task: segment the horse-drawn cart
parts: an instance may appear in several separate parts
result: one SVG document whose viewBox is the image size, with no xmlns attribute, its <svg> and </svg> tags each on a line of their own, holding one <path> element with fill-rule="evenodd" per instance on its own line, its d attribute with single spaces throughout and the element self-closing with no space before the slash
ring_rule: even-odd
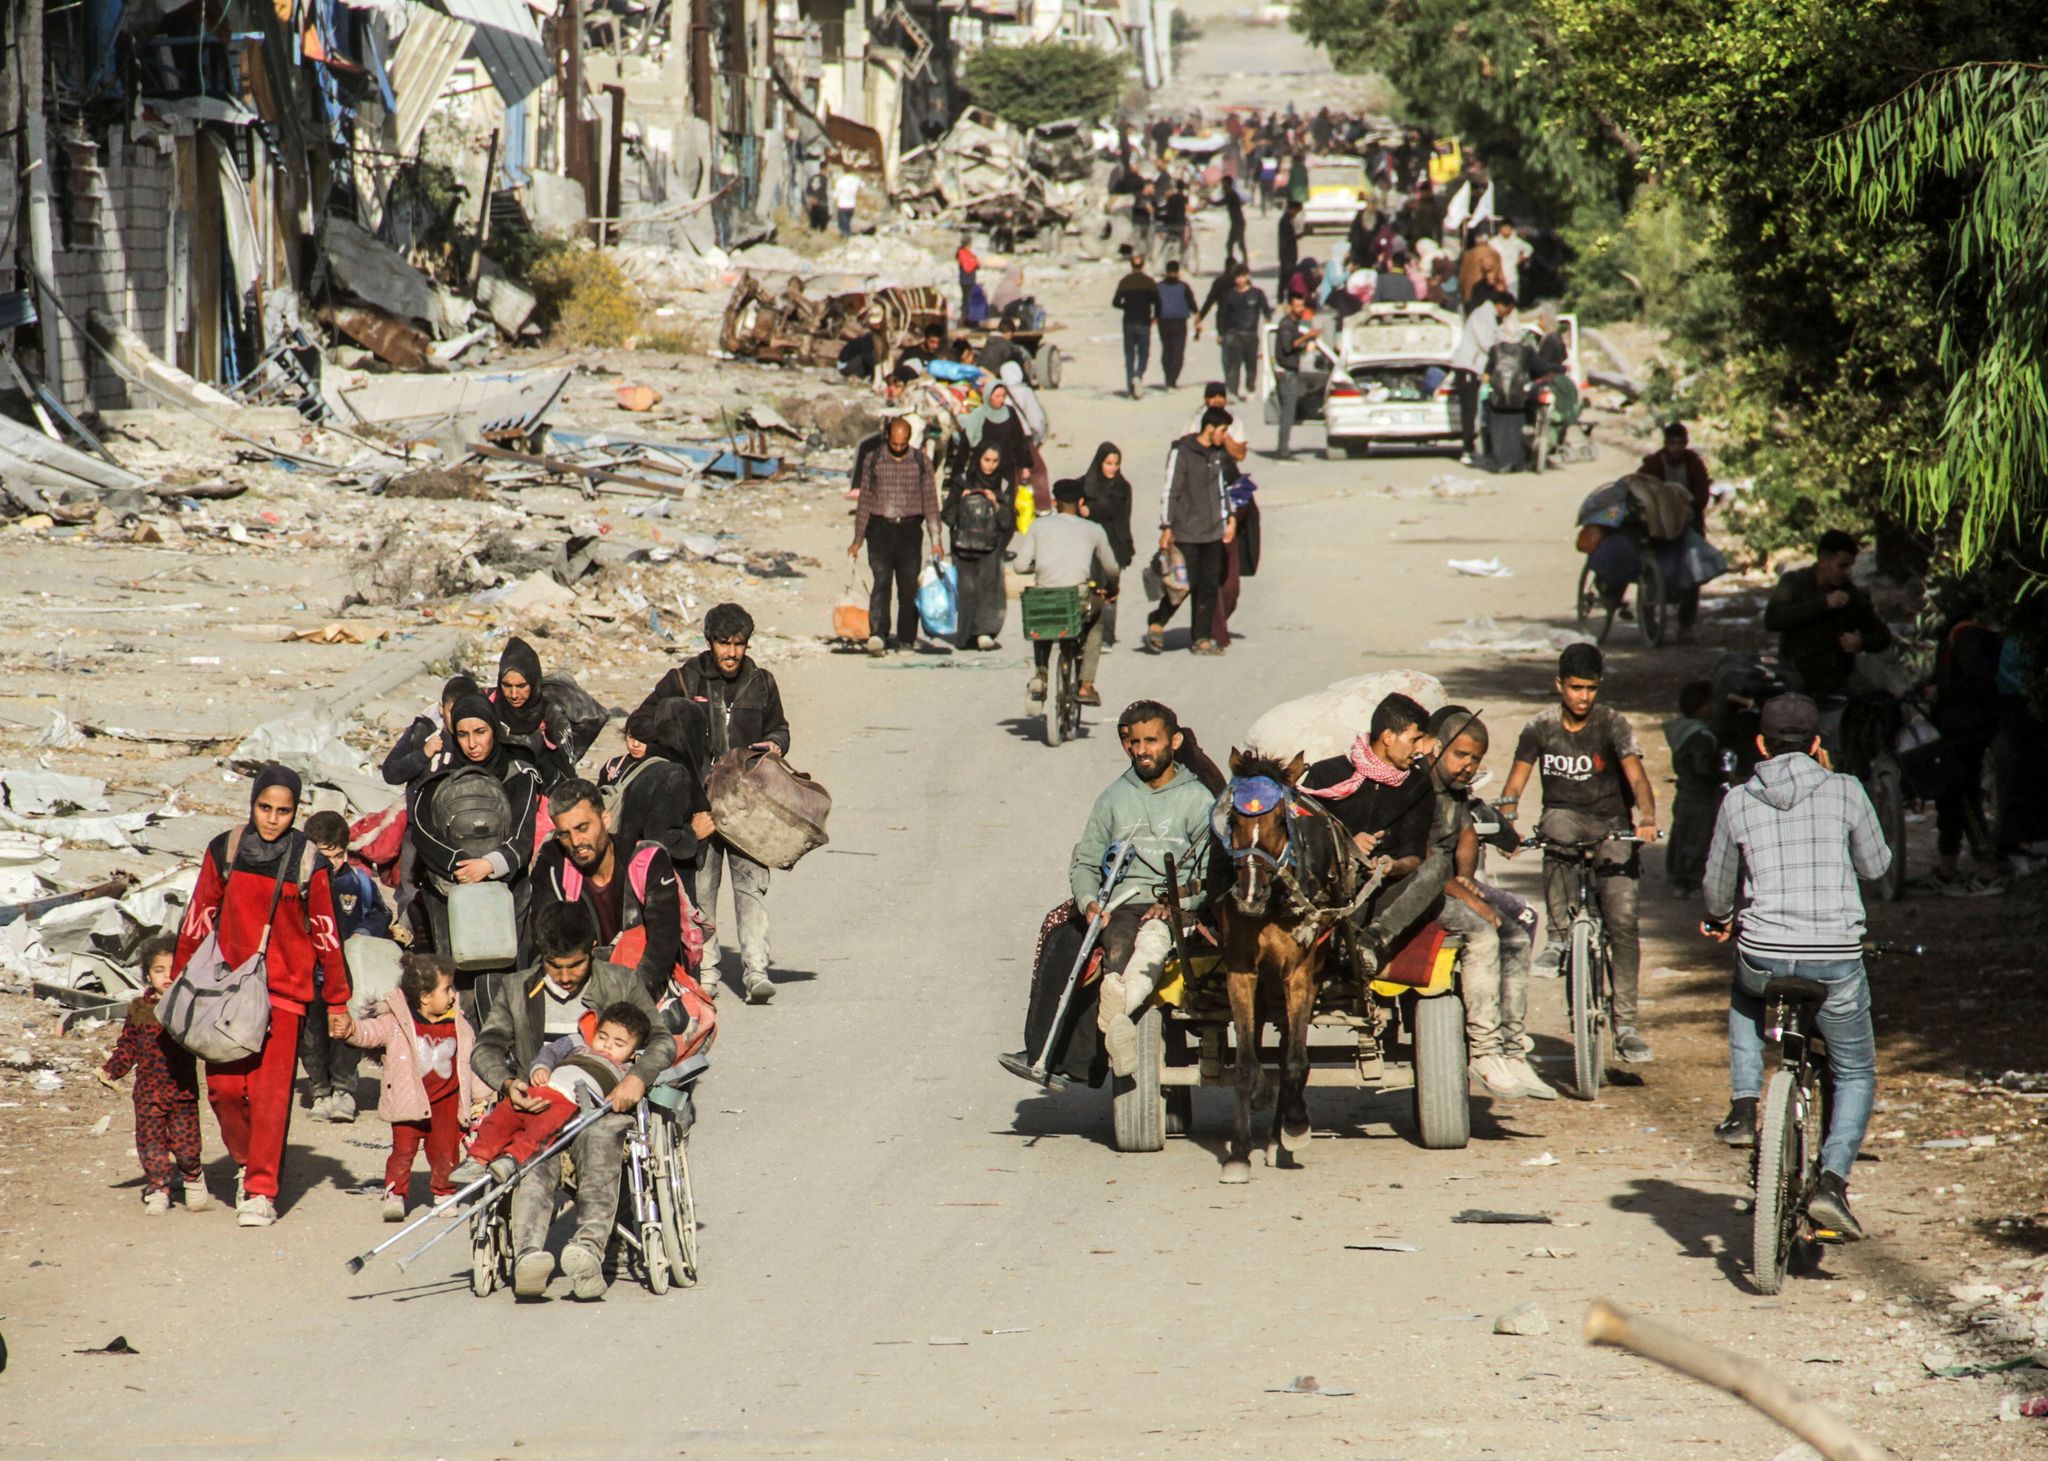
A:
<svg viewBox="0 0 2048 1461">
<path fill-rule="evenodd" d="M 1470 1120 L 1463 1002 L 1456 989 L 1460 941 L 1430 924 L 1362 991 L 1348 972 L 1324 981 L 1310 1026 L 1322 1036 L 1311 1041 L 1308 1086 L 1392 1090 L 1411 1087 L 1418 1141 L 1428 1149 L 1462 1149 L 1469 1140 Z M 1114 1143 L 1124 1152 L 1162 1150 L 1166 1136 L 1187 1131 L 1195 1086 L 1236 1089 L 1236 1059 L 1221 954 L 1205 944 L 1206 952 L 1190 949 L 1191 974 L 1183 975 L 1177 956 L 1169 960 L 1162 988 L 1137 1017 L 1138 1063 L 1132 1078 L 1111 1077 Z M 1260 1053 L 1269 1078 L 1277 1081 L 1278 1048 L 1265 1042 Z"/>
</svg>

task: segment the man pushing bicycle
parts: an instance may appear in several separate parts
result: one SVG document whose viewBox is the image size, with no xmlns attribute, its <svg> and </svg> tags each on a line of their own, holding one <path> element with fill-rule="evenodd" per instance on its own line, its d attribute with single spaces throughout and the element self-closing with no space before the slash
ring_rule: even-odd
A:
<svg viewBox="0 0 2048 1461">
<path fill-rule="evenodd" d="M 1892 858 L 1867 792 L 1854 777 L 1830 772 L 1820 747 L 1820 715 L 1813 699 L 1789 693 L 1770 700 L 1762 709 L 1759 748 L 1765 757 L 1750 780 L 1728 793 L 1716 822 L 1705 879 L 1707 914 L 1701 932 L 1724 942 L 1731 936 L 1739 881 L 1746 870 L 1750 903 L 1742 911 L 1729 1018 L 1731 1109 L 1714 1134 L 1729 1146 L 1754 1147 L 1764 1071 L 1764 990 L 1773 977 L 1796 976 L 1828 987 L 1816 1019 L 1834 1079 L 1819 1177 L 1805 1207 L 1814 1224 L 1854 1241 L 1865 1236 L 1849 1206 L 1846 1182 L 1868 1125 L 1875 1093 L 1875 1045 L 1863 951 L 1865 916 L 1858 879 L 1876 879 Z"/>
</svg>

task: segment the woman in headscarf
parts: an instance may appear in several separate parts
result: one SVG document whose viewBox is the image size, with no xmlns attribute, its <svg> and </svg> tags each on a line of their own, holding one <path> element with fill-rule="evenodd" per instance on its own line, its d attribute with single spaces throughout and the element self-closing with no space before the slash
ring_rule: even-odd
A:
<svg viewBox="0 0 2048 1461">
<path fill-rule="evenodd" d="M 1004 555 L 1016 527 L 1016 480 L 1005 471 L 1000 448 L 992 444 L 977 449 L 971 462 L 950 483 L 941 518 L 950 531 L 952 552 L 958 576 L 959 603 L 955 645 L 962 649 L 994 650 L 1005 619 L 1006 601 L 1003 572 Z"/>
<path fill-rule="evenodd" d="M 1034 456 L 1029 434 L 1019 413 L 1012 407 L 1007 386 L 999 381 L 989 388 L 983 403 L 964 418 L 962 437 L 968 448 L 966 461 L 977 461 L 983 447 L 993 445 L 1001 452 L 1002 469 L 1014 483 L 1031 482 L 1035 508 L 1041 512 L 1049 509 L 1050 499 L 1045 484 L 1032 479 Z"/>
<path fill-rule="evenodd" d="M 515 635 L 508 640 L 500 658 L 497 684 L 489 697 L 496 709 L 496 724 L 503 741 L 523 748 L 540 774 L 543 791 L 575 771 L 573 765 L 551 735 L 545 721 L 545 706 L 540 693 L 543 674 L 537 653 L 521 638 Z"/>
<path fill-rule="evenodd" d="M 1030 460 L 1029 478 L 1032 486 L 1035 509 L 1041 506 L 1041 495 L 1049 492 L 1049 476 L 1042 450 L 1049 439 L 1049 423 L 1042 406 L 1031 385 L 1026 380 L 1022 363 L 1012 360 L 1001 368 L 1000 375 L 1013 410 L 1023 421 L 1027 437 Z"/>
<path fill-rule="evenodd" d="M 263 1048 L 242 1060 L 207 1067 L 207 1093 L 225 1144 L 238 1167 L 236 1205 L 241 1227 L 267 1227 L 276 1220 L 281 1165 L 291 1112 L 300 1023 L 309 1014 L 327 1021 L 330 1035 L 342 1039 L 354 1028 L 346 1009 L 352 991 L 338 936 L 328 868 L 295 825 L 301 794 L 301 779 L 287 767 L 265 765 L 253 782 L 248 823 L 218 836 L 208 843 L 193 896 L 180 929 L 173 968 L 180 974 L 210 934 L 225 966 L 237 967 L 262 950 L 272 1012 Z"/>
<path fill-rule="evenodd" d="M 502 737 L 497 709 L 481 695 L 463 695 L 450 710 L 454 746 L 445 748 L 428 773 L 408 793 L 408 822 L 420 884 L 413 910 L 416 949 L 451 953 L 447 897 L 456 885 L 500 880 L 512 889 L 522 957 L 526 950 L 527 870 L 532 858 L 541 792 L 539 773 L 523 749 Z M 449 839 L 445 817 L 435 814 L 435 800 L 457 775 L 479 769 L 496 782 L 504 798 L 503 838 L 488 849 L 468 849 Z M 465 994 L 465 1012 L 480 1026 L 481 1002 Z"/>
<path fill-rule="evenodd" d="M 1123 454 L 1115 442 L 1100 443 L 1082 480 L 1084 515 L 1102 527 L 1109 540 L 1120 570 L 1127 569 L 1136 554 L 1131 528 L 1132 497 L 1129 480 L 1122 474 Z M 1115 643 L 1117 603 L 1110 601 L 1103 608 L 1103 645 L 1106 649 Z"/>
</svg>

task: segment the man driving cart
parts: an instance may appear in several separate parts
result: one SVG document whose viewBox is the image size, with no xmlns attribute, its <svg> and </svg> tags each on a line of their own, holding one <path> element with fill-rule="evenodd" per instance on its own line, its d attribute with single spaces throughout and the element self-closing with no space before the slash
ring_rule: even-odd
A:
<svg viewBox="0 0 2048 1461">
<path fill-rule="evenodd" d="M 1174 943 L 1170 908 L 1176 900 L 1184 916 L 1203 907 L 1212 840 L 1211 817 L 1216 794 L 1204 779 L 1220 782 L 1169 707 L 1144 699 L 1124 709 L 1117 730 L 1130 767 L 1097 798 L 1070 859 L 1069 880 L 1075 909 L 1101 943 L 1105 973 L 1097 985 L 1096 1024 L 1113 1073 L 1128 1077 L 1136 1063 L 1136 1030 L 1132 1016 L 1154 992 Z M 1068 1003 L 1068 967 L 1050 968 L 1035 981 L 1027 1017 L 1028 1049 L 998 1058 L 1005 1069 L 1042 1085 L 1063 1085 L 1075 1067 L 1059 1025 L 1079 1026 L 1089 997 L 1085 988 L 1075 988 L 1071 1004 L 1076 1013 L 1061 1022 L 1061 1007 Z M 1085 955 L 1070 967 L 1077 977 L 1085 968 Z M 1170 885 L 1166 870 L 1169 856 L 1175 873 Z"/>
</svg>

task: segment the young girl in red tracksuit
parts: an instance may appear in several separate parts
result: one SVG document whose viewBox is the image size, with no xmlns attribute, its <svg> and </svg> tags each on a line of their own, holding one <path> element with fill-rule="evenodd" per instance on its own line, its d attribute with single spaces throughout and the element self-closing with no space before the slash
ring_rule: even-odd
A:
<svg viewBox="0 0 2048 1461">
<path fill-rule="evenodd" d="M 256 953 L 267 923 L 270 930 L 266 967 L 272 1014 L 265 1044 L 254 1056 L 206 1068 L 207 1095 L 226 1146 L 239 1168 L 237 1207 L 240 1226 L 265 1228 L 275 1221 L 280 1168 L 290 1116 L 300 1021 L 315 998 L 315 968 L 320 969 L 331 1034 L 344 1038 L 353 1027 L 345 1007 L 352 991 L 340 944 L 326 864 L 294 828 L 301 792 L 299 776 L 275 764 L 262 768 L 253 785 L 250 823 L 209 843 L 193 898 L 180 930 L 175 963 L 180 974 L 210 933 L 227 965 L 237 967 Z"/>
<path fill-rule="evenodd" d="M 156 1016 L 156 1005 L 171 982 L 176 940 L 159 934 L 143 942 L 137 959 L 149 987 L 131 1003 L 123 1031 L 97 1078 L 111 1089 L 132 1070 L 136 1078 L 132 1094 L 136 1148 L 145 1176 L 144 1211 L 151 1216 L 169 1212 L 173 1174 L 182 1181 L 187 1209 L 196 1212 L 212 1206 L 203 1179 L 195 1059 L 173 1041 Z"/>
<path fill-rule="evenodd" d="M 403 957 L 401 979 L 375 1015 L 358 1022 L 347 1040 L 351 1046 L 383 1050 L 383 1074 L 378 1111 L 392 1125 L 393 1147 L 386 1164 L 383 1216 L 386 1221 L 403 1221 L 416 1156 L 423 1144 L 427 1154 L 431 1194 L 436 1200 L 454 1192 L 448 1176 L 460 1157 L 464 1125 L 481 1114 L 483 1095 L 469 1067 L 476 1035 L 459 1008 L 454 964 L 443 956 L 410 952 Z"/>
</svg>

